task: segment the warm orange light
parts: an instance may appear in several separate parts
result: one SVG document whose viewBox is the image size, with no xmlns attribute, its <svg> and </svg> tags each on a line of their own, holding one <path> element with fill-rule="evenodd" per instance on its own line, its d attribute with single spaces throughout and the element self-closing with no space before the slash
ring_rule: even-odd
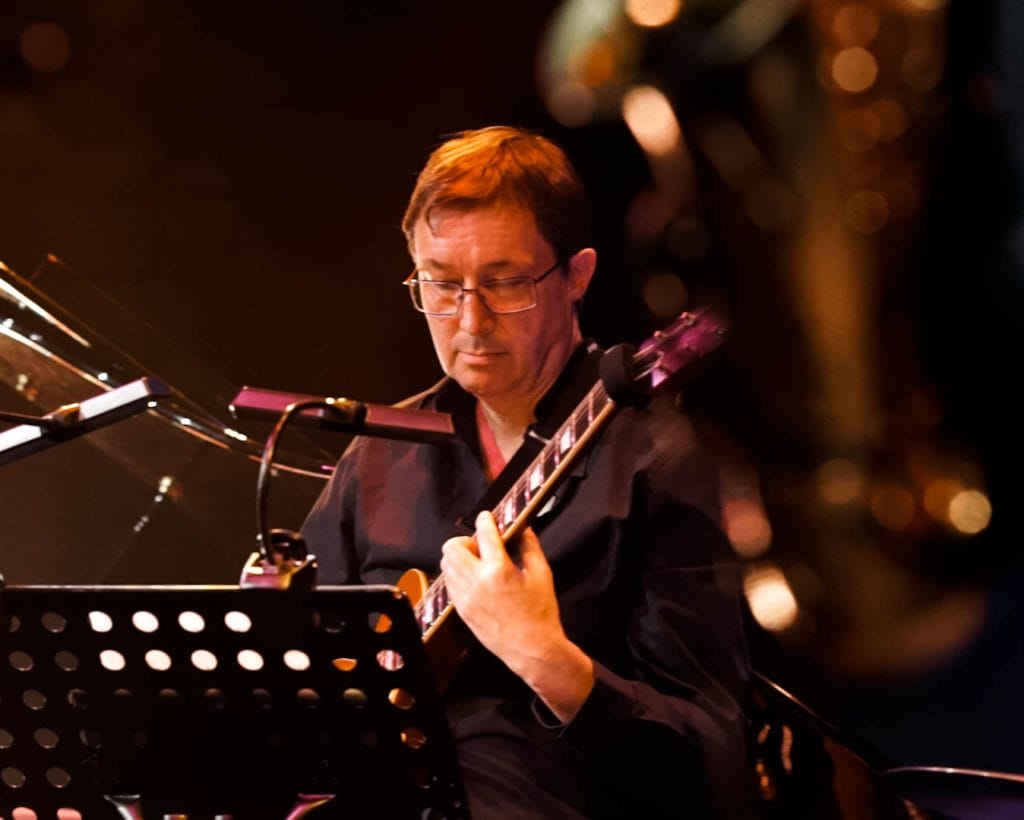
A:
<svg viewBox="0 0 1024 820">
<path fill-rule="evenodd" d="M 795 597 L 782 571 L 774 564 L 766 563 L 748 568 L 744 578 L 744 592 L 752 615 L 761 626 L 770 632 L 782 632 L 794 625 L 799 613 L 799 608 Z"/>
<path fill-rule="evenodd" d="M 587 85 L 595 87 L 607 82 L 612 78 L 615 67 L 615 58 L 611 46 L 605 40 L 598 40 L 591 43 L 574 62 L 576 63 L 576 74 L 581 81 Z"/>
<path fill-rule="evenodd" d="M 625 7 L 625 13 L 635 24 L 645 27 L 658 27 L 666 25 L 674 20 L 678 15 L 682 6 L 681 0 L 626 0 Z"/>
<path fill-rule="evenodd" d="M 960 482 L 952 479 L 935 479 L 928 482 L 925 488 L 923 496 L 923 504 L 926 511 L 933 519 L 942 523 L 948 523 L 949 508 L 952 501 L 964 488 Z"/>
<path fill-rule="evenodd" d="M 622 102 L 622 113 L 627 125 L 640 146 L 647 152 L 656 156 L 663 156 L 669 154 L 681 144 L 681 131 L 670 102 L 662 92 L 652 86 L 636 86 L 626 93 Z"/>
<path fill-rule="evenodd" d="M 833 20 L 833 31 L 838 42 L 845 46 L 865 45 L 871 42 L 878 33 L 880 25 L 879 16 L 876 10 L 862 3 L 852 2 L 845 4 L 838 9 Z"/>
<path fill-rule="evenodd" d="M 852 93 L 858 93 L 868 90 L 875 82 L 878 75 L 878 66 L 874 55 L 864 47 L 856 46 L 843 49 L 837 53 L 833 59 L 831 69 L 832 77 L 835 82 L 842 90 Z"/>
<path fill-rule="evenodd" d="M 735 551 L 741 556 L 747 558 L 761 557 L 770 547 L 772 534 L 770 524 L 761 505 L 752 499 L 737 498 L 724 503 L 722 511 L 723 523 L 727 535 Z"/>
<path fill-rule="evenodd" d="M 988 527 L 991 520 L 992 512 L 991 503 L 985 494 L 977 490 L 965 490 L 955 494 L 950 501 L 948 509 L 949 520 L 952 526 L 960 532 L 969 535 L 980 533 Z"/>
</svg>

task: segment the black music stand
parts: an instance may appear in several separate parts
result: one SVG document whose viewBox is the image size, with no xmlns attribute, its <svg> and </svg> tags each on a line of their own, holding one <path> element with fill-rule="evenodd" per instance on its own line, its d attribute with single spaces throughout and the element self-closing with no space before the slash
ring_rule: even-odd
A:
<svg viewBox="0 0 1024 820">
<path fill-rule="evenodd" d="M 393 586 L 323 587 L 309 591 L 230 587 L 24 587 L 0 588 L 0 817 L 10 820 L 16 807 L 32 809 L 40 820 L 57 817 L 58 809 L 72 809 L 88 820 L 186 815 L 190 818 L 280 819 L 301 817 L 456 819 L 469 816 L 453 744 L 409 602 Z"/>
</svg>

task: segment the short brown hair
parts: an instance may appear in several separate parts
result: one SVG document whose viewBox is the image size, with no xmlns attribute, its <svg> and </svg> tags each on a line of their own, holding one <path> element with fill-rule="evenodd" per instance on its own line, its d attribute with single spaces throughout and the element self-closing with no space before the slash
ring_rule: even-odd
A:
<svg viewBox="0 0 1024 820">
<path fill-rule="evenodd" d="M 521 208 L 533 215 L 539 232 L 551 246 L 558 259 L 564 259 L 590 244 L 589 211 L 585 189 L 564 151 L 550 139 L 516 127 L 492 126 L 457 133 L 434 150 L 419 175 L 401 225 L 411 248 L 414 227 L 421 216 L 429 223 L 434 209 L 472 210 L 497 204 Z"/>
</svg>

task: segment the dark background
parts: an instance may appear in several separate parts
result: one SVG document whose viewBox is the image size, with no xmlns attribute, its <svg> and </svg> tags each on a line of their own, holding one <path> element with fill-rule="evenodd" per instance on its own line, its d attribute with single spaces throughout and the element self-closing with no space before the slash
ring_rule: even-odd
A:
<svg viewBox="0 0 1024 820">
<path fill-rule="evenodd" d="M 425 387 L 439 375 L 426 332 L 400 285 L 410 266 L 399 224 L 416 172 L 444 134 L 498 122 L 536 128 L 560 140 L 577 163 L 594 199 L 601 276 L 583 306 L 584 330 L 605 343 L 640 339 L 665 321 L 642 296 L 652 271 L 671 270 L 686 284 L 693 305 L 707 298 L 731 312 L 733 340 L 692 391 L 693 407 L 719 424 L 729 459 L 755 471 L 774 536 L 771 556 L 786 568 L 804 611 L 799 628 L 764 641 L 764 663 L 898 759 L 1024 771 L 1024 724 L 1015 698 L 1021 677 L 1017 492 L 1021 437 L 1013 399 L 1021 312 L 1021 18 L 1014 3 L 960 1 L 941 8 L 941 80 L 909 106 L 905 138 L 852 160 L 826 137 L 845 109 L 815 81 L 828 40 L 821 20 L 840 4 L 811 2 L 747 59 L 714 61 L 701 49 L 732 4 L 692 3 L 671 33 L 620 39 L 633 58 L 621 81 L 661 81 L 692 141 L 691 209 L 705 225 L 706 248 L 681 255 L 668 232 L 653 240 L 630 228 L 653 183 L 651 168 L 621 118 L 606 112 L 578 128 L 558 123 L 544 104 L 537 70 L 554 15 L 571 4 L 530 0 L 507 6 L 475 2 L 236 2 L 5 0 L 0 18 L 0 260 L 26 278 L 53 253 L 151 327 L 157 347 L 193 353 L 209 381 L 391 402 Z M 189 536 L 171 555 L 159 539 L 95 559 L 85 530 L 117 538 L 116 510 L 130 505 L 129 524 L 152 496 L 152 476 L 122 466 L 123 446 L 109 440 L 101 473 L 77 441 L 6 469 L 0 504 L 8 529 L 0 545 L 0 570 L 17 583 L 176 580 L 204 582 L 237 565 L 249 549 L 244 524 L 212 534 L 203 521 L 247 520 L 253 470 L 192 453 L 187 494 L 203 511 L 180 514 Z M 874 530 L 856 513 L 826 509 L 813 491 L 817 464 L 851 453 L 880 475 L 909 464 L 914 443 L 973 465 L 994 505 L 992 525 L 973 540 L 924 526 L 895 535 Z M 809 320 L 797 294 L 791 226 L 830 211 L 809 193 L 805 178 L 832 172 L 843 185 L 872 165 L 877 178 L 917 180 L 915 205 L 880 231 L 823 254 L 809 269 L 824 269 L 849 247 L 873 282 L 871 307 L 839 298 L 839 314 Z M 854 317 L 873 354 L 850 361 L 873 376 L 879 395 L 872 436 L 829 423 L 826 383 L 850 363 L 831 361 L 813 343 L 843 316 Z M 726 114 L 752 133 L 767 169 L 754 181 L 787 185 L 737 188 L 721 177 L 709 128 Z M 21 36 L 37 23 L 56 23 L 70 48 L 56 68 L 33 67 Z M 792 72 L 781 109 L 771 112 L 758 84 L 772 64 Z M 319 484 L 301 487 L 279 523 L 295 527 Z M 909 51 L 909 25 L 881 45 Z M 131 449 L 132 461 L 146 462 L 148 444 Z M 825 290 L 843 297 L 854 278 Z M 345 441 L 329 437 L 320 445 L 335 452 Z M 59 36 L 41 51 L 60 54 Z"/>
</svg>

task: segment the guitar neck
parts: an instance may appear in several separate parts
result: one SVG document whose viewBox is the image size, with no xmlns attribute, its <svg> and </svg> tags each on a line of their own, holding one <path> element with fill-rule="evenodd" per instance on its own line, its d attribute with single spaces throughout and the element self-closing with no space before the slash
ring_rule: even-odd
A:
<svg viewBox="0 0 1024 820">
<path fill-rule="evenodd" d="M 620 405 L 608 392 L 603 375 L 577 405 L 502 499 L 492 510 L 499 532 L 505 541 L 513 540 L 539 511 L 557 486 L 614 414 Z M 720 345 L 724 332 L 721 324 L 712 313 L 702 312 L 681 314 L 666 330 L 657 332 L 630 355 L 625 345 L 622 372 L 611 370 L 612 381 L 631 387 L 642 386 L 641 394 L 647 395 L 670 384 L 674 376 L 689 362 Z M 414 609 L 425 639 L 429 639 L 436 625 L 446 617 L 451 607 L 443 575 L 439 575 L 428 587 Z M 617 384 L 610 389 L 621 401 L 623 394 Z"/>
<path fill-rule="evenodd" d="M 575 464 L 581 455 L 618 408 L 599 380 L 576 407 L 551 438 L 545 442 L 541 451 L 492 511 L 500 533 L 506 541 L 515 538 L 546 502 L 563 477 Z"/>
<path fill-rule="evenodd" d="M 598 381 L 570 414 L 498 504 L 491 510 L 502 538 L 507 541 L 516 537 L 548 499 L 555 488 L 618 408 L 607 392 L 602 382 Z M 427 634 L 450 606 L 444 577 L 441 573 L 434 579 L 415 608 L 415 614 L 423 632 Z"/>
</svg>

